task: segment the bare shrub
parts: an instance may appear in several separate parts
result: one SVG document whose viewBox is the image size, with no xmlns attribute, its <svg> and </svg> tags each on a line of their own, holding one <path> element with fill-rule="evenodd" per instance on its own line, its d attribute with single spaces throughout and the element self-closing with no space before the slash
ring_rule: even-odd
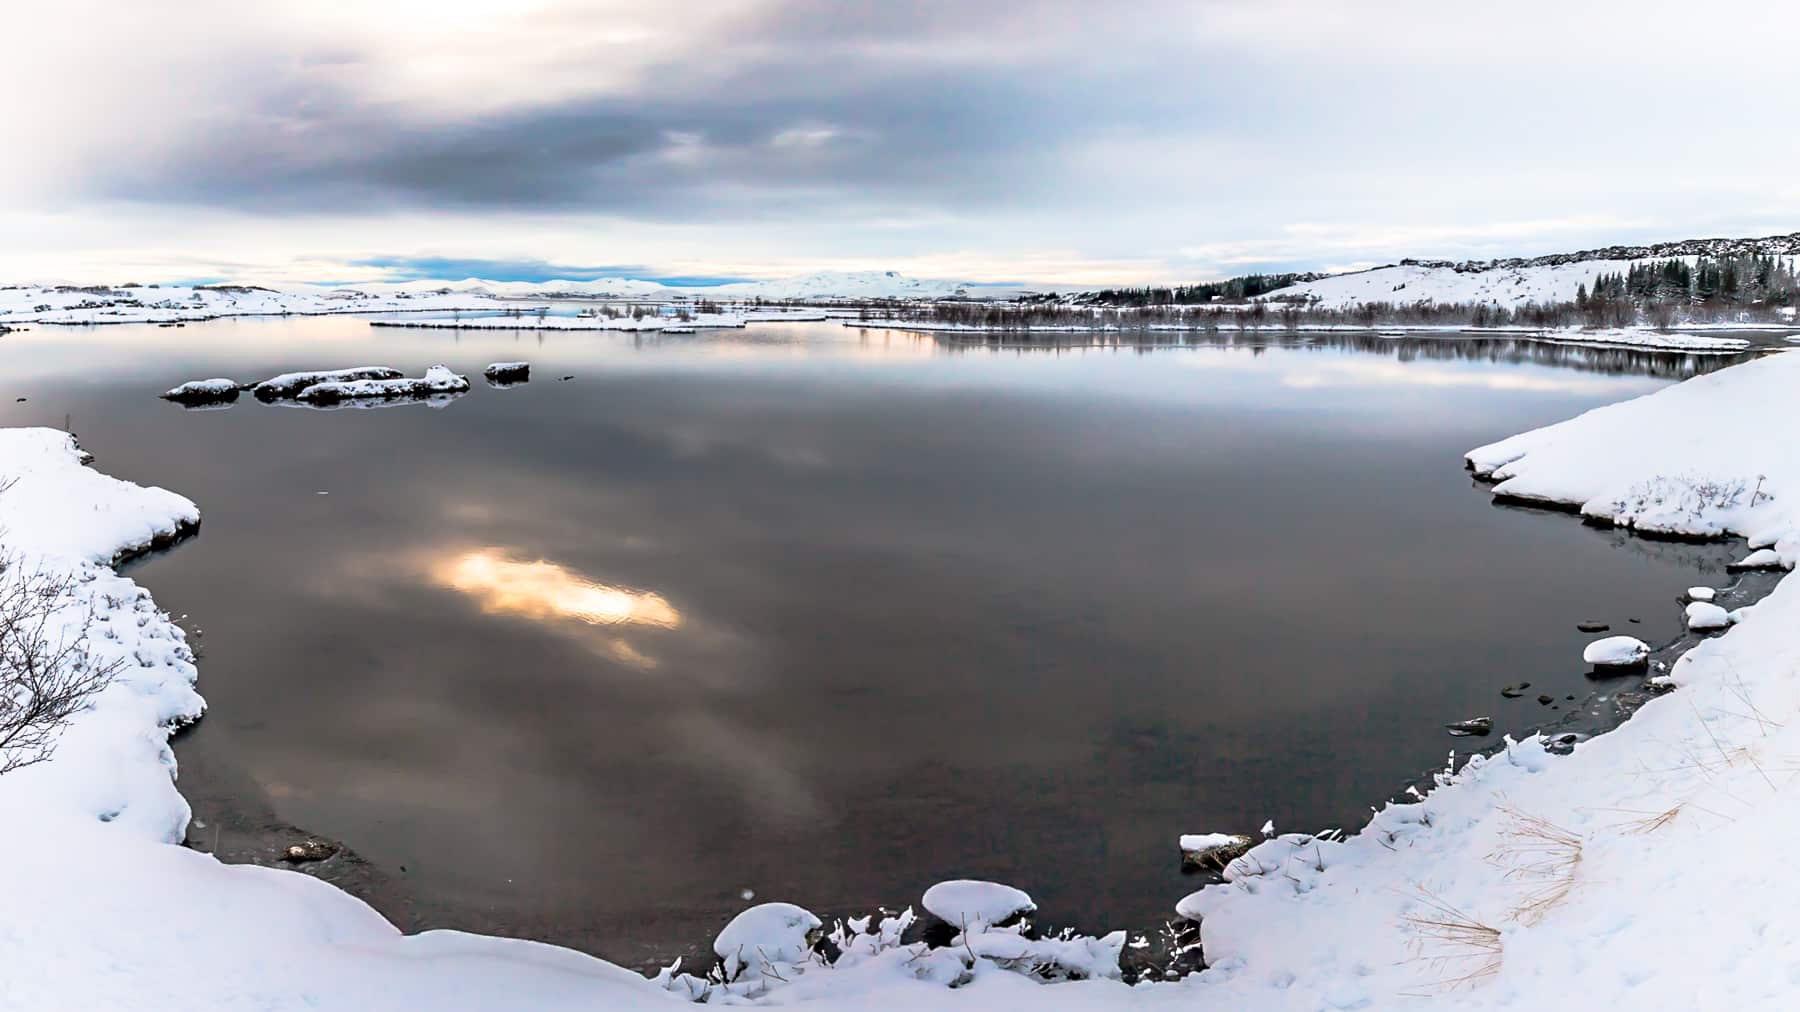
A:
<svg viewBox="0 0 1800 1012">
<path fill-rule="evenodd" d="M 24 569 L 16 558 L 0 559 L 0 775 L 49 759 L 69 718 L 86 706 L 91 698 L 110 683 L 123 662 L 101 662 L 88 648 L 93 615 L 72 593 L 74 585 L 70 576 Z"/>
</svg>

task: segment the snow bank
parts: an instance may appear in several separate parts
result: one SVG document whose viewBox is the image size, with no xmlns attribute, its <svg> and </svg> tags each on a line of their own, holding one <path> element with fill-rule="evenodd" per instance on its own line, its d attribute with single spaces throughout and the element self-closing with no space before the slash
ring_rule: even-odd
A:
<svg viewBox="0 0 1800 1012">
<path fill-rule="evenodd" d="M 1579 417 L 1475 449 L 1467 457 L 1475 474 L 1494 480 L 1496 495 L 1577 506 L 1586 517 L 1648 532 L 1693 537 L 1747 536 L 1755 547 L 1774 546 L 1771 559 L 1791 567 L 1800 555 L 1794 503 L 1800 500 L 1800 414 L 1791 409 L 1792 392 L 1800 381 L 1800 356 L 1775 354 L 1696 378 L 1643 397 L 1589 411 Z"/>
<path fill-rule="evenodd" d="M 421 378 L 397 378 L 361 379 L 310 384 L 300 391 L 296 398 L 300 402 L 313 405 L 331 405 L 348 401 L 369 401 L 428 398 L 434 395 L 459 394 L 470 390 L 468 379 L 440 364 L 429 367 Z"/>
<path fill-rule="evenodd" d="M 297 286 L 282 290 L 251 286 L 28 285 L 0 287 L 0 324 L 30 323 L 83 325 L 137 323 L 169 324 L 239 316 L 471 311 L 502 309 L 506 305 L 484 292 L 453 292 L 444 287 L 377 285 L 365 289 L 348 287 Z"/>
</svg>

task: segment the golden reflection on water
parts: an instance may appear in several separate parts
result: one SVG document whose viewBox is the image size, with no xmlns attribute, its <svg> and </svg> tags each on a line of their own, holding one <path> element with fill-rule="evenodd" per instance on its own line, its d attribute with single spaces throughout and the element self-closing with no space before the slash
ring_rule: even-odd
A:
<svg viewBox="0 0 1800 1012">
<path fill-rule="evenodd" d="M 682 623 L 682 615 L 660 595 L 594 582 L 559 564 L 543 560 L 519 561 L 496 549 L 486 548 L 464 553 L 436 567 L 434 576 L 444 585 L 474 597 L 485 612 L 513 614 L 535 619 L 574 619 L 594 626 L 642 625 L 672 630 Z"/>
</svg>

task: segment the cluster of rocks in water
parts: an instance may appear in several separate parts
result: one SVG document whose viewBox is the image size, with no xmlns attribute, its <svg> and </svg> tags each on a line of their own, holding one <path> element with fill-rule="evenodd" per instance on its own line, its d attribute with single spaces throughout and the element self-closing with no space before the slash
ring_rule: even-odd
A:
<svg viewBox="0 0 1800 1012">
<path fill-rule="evenodd" d="M 243 383 L 224 377 L 185 382 L 163 393 L 160 397 L 189 408 L 223 407 L 235 403 L 244 390 L 263 403 L 290 402 L 319 408 L 358 403 L 433 401 L 459 396 L 471 389 L 468 379 L 443 365 L 433 365 L 419 377 L 406 377 L 400 370 L 386 366 L 366 366 L 286 373 L 255 383 Z M 502 362 L 489 364 L 483 372 L 489 385 L 500 389 L 529 382 L 530 366 L 524 362 Z"/>
</svg>

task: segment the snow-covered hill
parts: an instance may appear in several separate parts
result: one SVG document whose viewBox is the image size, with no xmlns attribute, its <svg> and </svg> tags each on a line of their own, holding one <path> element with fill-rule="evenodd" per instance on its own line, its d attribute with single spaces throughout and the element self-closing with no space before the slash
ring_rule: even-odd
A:
<svg viewBox="0 0 1800 1012">
<path fill-rule="evenodd" d="M 1625 273 L 1635 263 L 1681 259 L 1692 265 L 1698 258 L 1755 255 L 1786 257 L 1800 256 L 1800 233 L 1756 239 L 1701 239 L 1641 246 L 1618 246 L 1538 257 L 1480 261 L 1403 260 L 1399 264 L 1323 278 L 1277 290 L 1261 298 L 1277 301 L 1305 301 L 1320 309 L 1343 309 L 1366 303 L 1483 303 L 1508 308 L 1537 303 L 1573 301 L 1582 286 L 1592 289 L 1597 275 Z"/>
</svg>

